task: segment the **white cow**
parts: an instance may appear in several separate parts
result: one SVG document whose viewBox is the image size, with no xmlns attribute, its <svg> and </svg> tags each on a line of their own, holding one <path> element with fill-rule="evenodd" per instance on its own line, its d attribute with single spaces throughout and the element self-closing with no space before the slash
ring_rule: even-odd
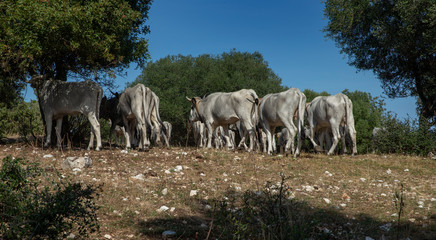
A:
<svg viewBox="0 0 436 240">
<path fill-rule="evenodd" d="M 135 129 L 139 134 L 139 148 L 144 150 L 148 150 L 150 145 L 150 141 L 147 137 L 147 131 L 146 125 L 153 126 L 151 122 L 151 117 L 150 117 L 152 108 L 150 106 L 152 102 L 152 97 L 151 90 L 142 84 L 139 84 L 131 88 L 128 88 L 120 95 L 119 100 L 117 107 L 117 112 L 122 119 L 124 126 L 126 126 L 129 139 L 126 139 L 126 148 L 131 148 L 131 142 L 135 140 Z"/>
<path fill-rule="evenodd" d="M 191 103 L 190 120 L 191 122 L 200 120 L 204 123 L 208 131 L 208 136 L 207 147 L 211 148 L 212 135 L 216 127 L 223 126 L 225 134 L 227 148 L 231 148 L 228 130 L 228 125 L 240 121 L 242 122 L 249 133 L 250 137 L 250 144 L 249 151 L 253 150 L 255 138 L 255 130 L 258 98 L 254 90 L 248 89 L 243 89 L 235 92 L 225 93 L 220 92 L 213 93 L 202 99 L 198 97 L 190 98 L 186 97 Z M 242 137 L 241 142 L 245 141 L 245 137 Z"/>
<path fill-rule="evenodd" d="M 277 126 L 284 126 L 290 133 L 290 140 L 287 144 L 285 150 L 288 152 L 290 148 L 294 157 L 300 155 L 301 145 L 301 131 L 303 127 L 304 119 L 304 112 L 306 100 L 306 96 L 297 88 L 292 88 L 282 92 L 273 94 L 269 94 L 263 97 L 259 105 L 259 121 L 261 128 L 266 132 L 268 147 L 267 153 L 272 155 L 273 149 L 273 135 Z M 295 152 L 294 139 L 296 135 L 298 136 L 297 141 L 297 149 Z M 296 113 L 296 124 L 294 124 L 294 116 Z"/>
<path fill-rule="evenodd" d="M 207 134 L 206 129 L 204 125 L 205 124 L 200 121 L 196 121 L 191 123 L 192 124 L 194 139 L 195 143 L 197 147 L 202 147 L 206 146 L 207 142 L 207 138 L 206 136 Z"/>
<path fill-rule="evenodd" d="M 315 133 L 324 128 L 328 128 L 331 132 L 333 136 L 333 142 L 327 154 L 332 155 L 340 139 L 343 137 L 342 145 L 344 150 L 346 150 L 345 145 L 345 133 L 349 134 L 352 140 L 353 155 L 357 153 L 356 140 L 356 131 L 354 127 L 353 106 L 351 100 L 345 95 L 341 93 L 332 96 L 319 96 L 306 106 L 306 111 L 308 126 L 307 136 L 313 144 L 316 151 L 322 151 L 322 149 L 315 140 Z M 340 130 L 342 126 L 344 129 Z"/>
<path fill-rule="evenodd" d="M 51 141 L 52 121 L 53 119 L 57 121 L 56 126 L 57 148 L 61 147 L 61 138 L 62 120 L 65 115 L 73 115 L 82 114 L 86 116 L 91 124 L 92 128 L 88 149 L 93 148 L 94 135 L 96 136 L 97 142 L 96 150 L 98 151 L 102 147 L 100 131 L 100 125 L 98 120 L 100 107 L 103 91 L 101 87 L 94 82 L 88 80 L 83 82 L 66 82 L 58 80 L 45 80 L 43 75 L 33 77 L 28 81 L 36 91 L 41 109 L 42 112 L 45 118 L 47 136 L 46 141 L 44 146 L 49 146 Z"/>
</svg>

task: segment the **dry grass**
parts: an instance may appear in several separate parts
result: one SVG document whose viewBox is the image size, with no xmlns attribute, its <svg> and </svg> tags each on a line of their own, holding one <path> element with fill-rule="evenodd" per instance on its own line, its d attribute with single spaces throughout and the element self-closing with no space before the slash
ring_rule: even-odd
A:
<svg viewBox="0 0 436 240">
<path fill-rule="evenodd" d="M 21 144 L 0 145 L 0 158 L 10 155 L 41 163 L 44 169 L 55 169 L 71 179 L 89 184 L 103 184 L 103 192 L 97 202 L 101 208 L 98 213 L 101 227 L 99 234 L 93 236 L 102 240 L 110 235 L 112 239 L 161 239 L 164 230 L 175 230 L 180 239 L 205 239 L 209 232 L 209 226 L 215 216 L 213 213 L 214 203 L 245 192 L 262 190 L 267 182 L 277 183 L 281 181 L 280 172 L 289 177 L 287 183 L 291 188 L 291 199 L 300 203 L 293 210 L 301 216 L 302 221 L 311 221 L 316 231 L 325 232 L 324 237 L 336 239 L 362 239 L 365 235 L 379 240 L 383 236 L 387 239 L 396 239 L 397 210 L 394 201 L 394 194 L 400 190 L 400 184 L 404 184 L 404 197 L 405 205 L 399 234 L 401 239 L 436 239 L 436 160 L 411 156 L 387 155 L 329 156 L 312 154 L 305 154 L 295 159 L 278 155 L 272 156 L 242 152 L 234 152 L 189 148 L 153 149 L 148 152 L 131 151 L 123 154 L 120 149 L 97 151 L 74 150 L 66 151 L 45 150 Z M 94 161 L 91 167 L 79 172 L 67 171 L 61 168 L 62 161 L 69 156 L 83 156 L 87 154 Z M 210 232 L 211 238 L 221 238 L 228 237 L 222 228 L 214 226 Z M 379 227 L 392 223 L 388 231 Z M 191 190 L 196 190 L 198 194 L 190 197 Z M 158 211 L 163 206 L 169 207 L 167 211 Z M 52 154 L 53 158 L 43 158 L 48 154 Z M 182 170 L 177 169 L 180 165 Z"/>
</svg>

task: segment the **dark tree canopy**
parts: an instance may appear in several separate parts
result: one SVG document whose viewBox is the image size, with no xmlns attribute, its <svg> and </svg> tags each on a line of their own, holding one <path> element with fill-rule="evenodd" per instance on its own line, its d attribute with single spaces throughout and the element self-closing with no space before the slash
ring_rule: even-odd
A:
<svg viewBox="0 0 436 240">
<path fill-rule="evenodd" d="M 162 120 L 171 122 L 173 126 L 174 143 L 184 143 L 186 135 L 186 122 L 190 108 L 190 104 L 185 97 L 203 96 L 214 92 L 231 92 L 246 88 L 254 89 L 260 97 L 270 93 L 283 91 L 285 88 L 281 86 L 281 79 L 269 68 L 268 64 L 258 52 L 251 53 L 232 51 L 215 56 L 207 54 L 195 57 L 191 56 L 168 56 L 155 62 L 149 62 L 143 70 L 142 74 L 130 85 L 135 85 L 141 83 L 150 88 L 160 97 L 160 113 Z"/>
<path fill-rule="evenodd" d="M 329 21 L 325 28 L 326 36 L 333 39 L 341 49 L 349 58 L 349 64 L 363 70 L 372 70 L 379 78 L 386 93 L 391 97 L 418 96 L 419 110 L 423 117 L 428 118 L 435 125 L 436 100 L 436 0 L 422 0 L 418 1 L 406 0 L 344 0 L 326 0 L 324 9 L 325 15 Z"/>
<path fill-rule="evenodd" d="M 89 77 L 100 78 L 122 72 L 132 61 L 142 65 L 148 57 L 148 42 L 142 37 L 150 31 L 146 23 L 151 0 L 91 0 L 87 1 L 79 0 L 56 1 L 50 0 L 6 0 L 0 2 L 0 77 L 6 77 L 17 80 L 22 80 L 33 74 L 43 74 L 61 80 L 66 80 L 68 76 Z"/>
</svg>

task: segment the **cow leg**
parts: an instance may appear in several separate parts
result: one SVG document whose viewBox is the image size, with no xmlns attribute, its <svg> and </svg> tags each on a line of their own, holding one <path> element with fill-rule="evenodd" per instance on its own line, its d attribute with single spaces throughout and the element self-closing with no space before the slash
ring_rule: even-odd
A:
<svg viewBox="0 0 436 240">
<path fill-rule="evenodd" d="M 206 127 L 208 132 L 207 133 L 208 139 L 207 137 L 207 142 L 206 147 L 208 148 L 212 148 L 212 138 L 215 131 L 215 127 L 208 123 L 205 123 L 205 127 Z"/>
<path fill-rule="evenodd" d="M 271 139 L 272 139 L 271 143 L 272 147 L 272 152 L 275 153 L 276 151 L 277 150 L 275 136 L 276 128 L 275 126 L 271 128 Z"/>
<path fill-rule="evenodd" d="M 224 132 L 224 136 L 226 144 L 226 149 L 229 150 L 233 149 L 233 147 L 231 141 L 230 134 L 229 132 L 228 125 L 224 125 L 226 126 L 223 126 Z"/>
<path fill-rule="evenodd" d="M 46 141 L 44 145 L 44 147 L 46 147 L 50 146 L 51 142 L 51 136 L 52 126 L 52 122 L 51 113 L 47 113 L 49 114 L 45 114 L 46 128 L 47 137 L 46 135 Z"/>
<path fill-rule="evenodd" d="M 57 121 L 55 129 L 56 131 L 57 143 L 57 147 L 58 149 L 62 147 L 61 141 L 62 139 L 61 140 L 61 135 L 62 123 L 63 117 L 61 117 L 56 120 L 56 123 Z"/>
<path fill-rule="evenodd" d="M 262 127 L 262 128 L 265 132 L 266 136 L 267 152 L 268 155 L 272 155 L 273 151 L 272 144 L 272 135 L 270 125 L 268 123 L 264 123 Z"/>
<path fill-rule="evenodd" d="M 134 132 L 134 128 L 133 130 L 132 127 L 129 123 L 126 117 L 123 116 L 122 119 L 123 123 L 126 128 L 126 146 L 125 148 L 126 150 L 131 148 L 131 143 Z"/>
<path fill-rule="evenodd" d="M 342 126 L 340 128 L 341 137 L 342 149 L 342 153 L 345 154 L 348 152 L 346 146 L 346 135 L 345 128 L 346 127 Z"/>
<path fill-rule="evenodd" d="M 328 155 L 332 155 L 334 152 L 339 141 L 341 136 L 339 128 L 339 126 L 335 126 L 334 124 L 331 124 L 332 128 L 333 139 L 333 143 L 329 151 L 328 150 Z"/>
<path fill-rule="evenodd" d="M 347 125 L 347 129 L 352 141 L 352 155 L 355 156 L 353 155 L 357 154 L 356 137 L 356 131 L 352 125 L 352 127 Z"/>
<path fill-rule="evenodd" d="M 89 150 L 93 148 L 93 134 L 95 134 L 97 141 L 96 151 L 99 151 L 102 146 L 101 141 L 100 125 L 95 115 L 95 113 L 91 112 L 92 113 L 88 113 L 88 119 L 90 122 L 92 126 L 91 136 L 89 146 L 88 144 L 88 148 Z"/>
</svg>

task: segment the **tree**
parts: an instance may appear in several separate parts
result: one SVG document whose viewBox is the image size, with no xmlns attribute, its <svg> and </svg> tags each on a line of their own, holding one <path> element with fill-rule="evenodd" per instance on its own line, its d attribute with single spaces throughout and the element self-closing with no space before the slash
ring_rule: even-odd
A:
<svg viewBox="0 0 436 240">
<path fill-rule="evenodd" d="M 106 79 L 116 73 L 121 73 L 132 61 L 142 65 L 148 57 L 148 49 L 147 40 L 143 39 L 143 35 L 149 33 L 149 27 L 145 24 L 151 0 L 93 0 L 89 1 L 75 0 L 62 1 L 42 0 L 5 0 L 0 3 L 0 69 L 0 77 L 6 76 L 17 81 L 24 81 L 29 75 L 44 74 L 48 77 L 66 81 L 68 76 L 85 77 L 92 76 L 97 79 Z"/>
<path fill-rule="evenodd" d="M 350 64 L 360 70 L 372 70 L 382 82 L 382 87 L 389 97 L 418 96 L 418 109 L 423 117 L 429 119 L 432 125 L 436 125 L 436 9 L 436 1 L 430 0 L 413 1 L 409 0 L 381 0 L 377 1 L 359 0 L 326 0 L 324 12 L 329 21 L 324 30 L 327 36 L 336 42 L 342 53 L 348 55 Z"/>
<path fill-rule="evenodd" d="M 215 56 L 207 54 L 201 55 L 197 57 L 177 55 L 179 56 L 168 56 L 155 62 L 149 62 L 143 70 L 142 74 L 130 85 L 132 86 L 141 83 L 150 88 L 160 97 L 160 113 L 162 120 L 170 121 L 173 125 L 173 135 L 172 139 L 180 144 L 184 144 L 186 139 L 187 123 L 190 108 L 190 104 L 185 97 L 203 96 L 214 92 L 230 92 L 239 90 L 245 88 L 250 88 L 255 90 L 260 98 L 268 93 L 284 91 L 286 89 L 281 86 L 281 79 L 270 69 L 260 53 L 256 52 L 252 53 L 233 51 Z"/>
<path fill-rule="evenodd" d="M 113 86 L 115 74 L 122 74 L 132 61 L 142 66 L 148 58 L 148 43 L 144 36 L 149 33 L 149 28 L 146 24 L 151 0 L 92 0 L 88 1 L 78 0 L 55 1 L 51 0 L 6 0 L 0 2 L 0 87 L 5 86 L 8 93 L 17 93 L 22 87 L 24 82 L 30 76 L 40 74 L 50 78 L 66 81 L 69 77 L 82 78 L 90 78 L 105 86 Z M 10 106 L 16 95 L 10 94 L 3 99 Z M 64 121 L 63 130 L 68 129 L 71 121 Z"/>
</svg>

